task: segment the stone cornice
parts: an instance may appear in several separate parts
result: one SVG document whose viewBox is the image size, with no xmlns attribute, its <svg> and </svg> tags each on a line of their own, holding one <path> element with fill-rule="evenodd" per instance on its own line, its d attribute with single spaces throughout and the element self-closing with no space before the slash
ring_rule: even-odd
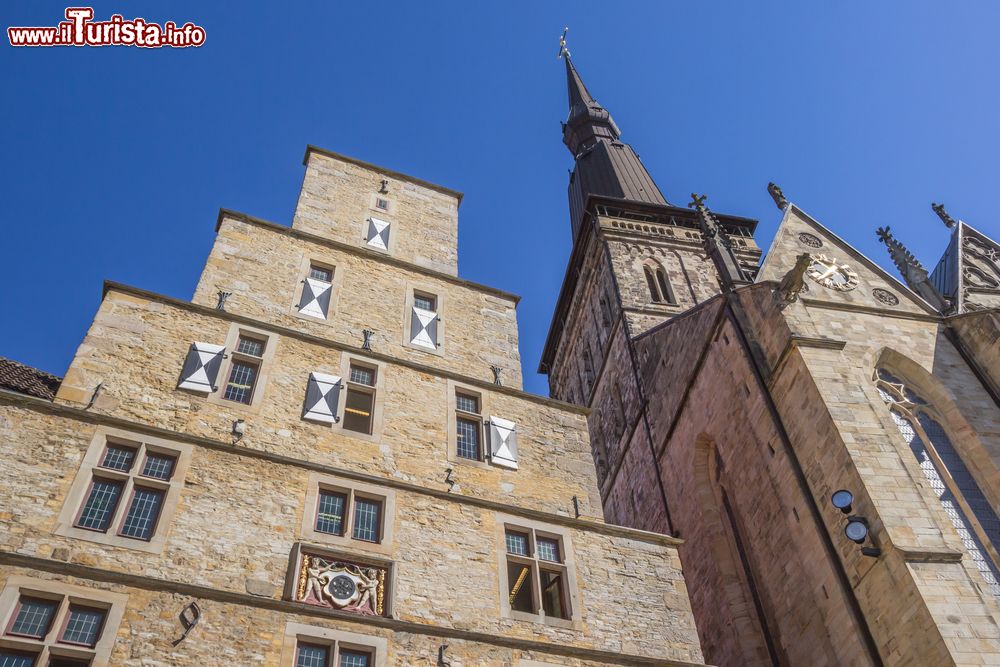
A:
<svg viewBox="0 0 1000 667">
<path fill-rule="evenodd" d="M 619 653 L 586 647 L 526 639 L 376 616 L 362 616 L 349 612 L 323 608 L 303 603 L 223 590 L 207 586 L 172 581 L 5 551 L 0 551 L 0 563 L 11 566 L 146 590 L 187 596 L 258 609 L 266 609 L 291 615 L 330 619 L 355 624 L 361 627 L 385 629 L 394 632 L 455 639 L 520 650 L 533 651 L 583 659 L 608 661 L 615 664 L 672 667 L 697 667 L 702 664 Z"/>
<path fill-rule="evenodd" d="M 486 510 L 506 513 L 541 522 L 675 548 L 684 541 L 666 535 L 619 526 L 580 519 L 544 511 L 519 507 L 470 495 L 452 493 L 443 489 L 436 489 L 395 479 L 344 469 L 261 450 L 154 426 L 5 390 L 0 388 L 0 404 L 17 405 L 91 423 L 109 426 L 175 441 L 183 442 L 237 456 L 255 458 L 272 463 L 297 467 L 302 469 L 463 504 L 472 505 Z"/>
<path fill-rule="evenodd" d="M 567 411 L 585 415 L 591 413 L 588 408 L 538 395 L 447 370 L 360 348 L 285 327 L 272 323 L 186 301 L 113 281 L 105 280 L 102 294 L 105 298 L 110 290 L 162 303 L 207 316 L 247 325 L 314 344 L 350 353 L 355 356 L 362 357 L 408 368 L 431 375 L 451 379 L 497 393 L 501 393 L 532 402 Z"/>
<path fill-rule="evenodd" d="M 225 208 L 219 208 L 215 230 L 218 232 L 224 219 L 229 218 L 243 223 L 261 227 L 280 234 L 322 245 L 376 262 L 401 268 L 477 291 L 485 293 L 513 302 L 515 306 L 519 303 L 521 296 L 509 292 L 461 278 L 455 275 L 431 269 L 378 252 L 355 246 L 259 218 L 240 212 Z"/>
<path fill-rule="evenodd" d="M 798 300 L 804 305 L 824 309 L 863 313 L 885 317 L 939 323 L 944 320 L 941 316 L 924 313 L 918 313 L 846 303 L 821 300 L 803 297 Z"/>
</svg>

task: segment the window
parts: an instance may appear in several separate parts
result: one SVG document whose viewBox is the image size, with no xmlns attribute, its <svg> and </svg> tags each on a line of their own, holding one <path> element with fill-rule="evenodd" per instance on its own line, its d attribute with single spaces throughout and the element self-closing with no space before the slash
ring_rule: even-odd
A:
<svg viewBox="0 0 1000 667">
<path fill-rule="evenodd" d="M 332 266 L 310 262 L 303 280 L 297 308 L 299 314 L 323 320 L 327 319 L 330 313 L 330 309 L 333 292 L 333 283 L 335 271 Z"/>
<path fill-rule="evenodd" d="M 653 260 L 647 260 L 644 264 L 643 269 L 651 301 L 656 303 L 677 304 L 673 291 L 663 267 Z"/>
<path fill-rule="evenodd" d="M 439 300 L 436 296 L 426 293 L 414 291 L 412 298 L 412 308 L 410 313 L 409 344 L 434 351 L 438 349 L 439 343 Z"/>
<path fill-rule="evenodd" d="M 458 457 L 478 461 L 482 460 L 482 420 L 479 397 L 468 394 L 456 392 L 456 453 Z"/>
<path fill-rule="evenodd" d="M 389 203 L 387 199 L 377 197 L 375 203 L 375 208 L 384 211 L 388 211 L 389 207 Z"/>
<path fill-rule="evenodd" d="M 93 476 L 84 502 L 75 525 L 79 528 L 104 533 L 113 525 L 116 515 L 122 516 L 118 534 L 123 537 L 149 541 L 152 536 L 159 518 L 164 498 L 177 455 L 148 450 L 142 443 L 137 446 L 109 440 L 98 465 L 93 470 Z M 127 495 L 128 499 L 124 512 L 118 512 L 121 499 Z M 136 466 L 136 461 L 141 461 L 141 466 Z"/>
<path fill-rule="evenodd" d="M 347 386 L 342 428 L 364 434 L 371 434 L 372 430 L 375 401 L 375 385 L 377 370 L 374 368 L 351 363 Z"/>
<path fill-rule="evenodd" d="M 532 620 L 547 622 L 553 619 L 564 621 L 573 619 L 570 601 L 570 565 L 566 562 L 562 536 L 531 527 L 504 525 L 504 542 L 505 578 L 503 582 L 507 610 L 524 615 L 530 615 Z"/>
<path fill-rule="evenodd" d="M 161 524 L 166 525 L 176 508 L 191 447 L 185 444 L 171 442 L 110 429 L 103 428 L 98 430 L 64 504 L 55 534 L 157 553 L 162 549 L 165 539 L 164 531 L 158 529 Z"/>
<path fill-rule="evenodd" d="M 315 280 L 321 281 L 329 283 L 332 282 L 333 273 L 332 269 L 312 264 L 309 271 L 309 277 Z"/>
<path fill-rule="evenodd" d="M 979 570 L 994 597 L 1000 600 L 1000 569 L 997 562 L 997 547 L 1000 543 L 1000 520 L 951 440 L 936 409 L 904 382 L 886 370 L 878 369 L 875 376 L 876 389 L 889 408 L 892 419 L 916 460 L 930 487 L 959 535 L 972 564 Z"/>
<path fill-rule="evenodd" d="M 281 662 L 280 667 L 386 667 L 387 641 L 381 638 L 295 623 L 287 623 L 286 628 Z"/>
<path fill-rule="evenodd" d="M 266 341 L 240 334 L 232 359 L 228 382 L 223 395 L 225 399 L 249 405 L 252 399 L 266 345 Z"/>
<path fill-rule="evenodd" d="M 352 548 L 359 547 L 385 554 L 391 546 L 391 521 L 394 504 L 394 491 L 376 486 L 342 479 L 327 475 L 314 474 L 310 479 L 305 506 L 310 509 L 304 513 L 302 537 L 313 542 L 336 543 Z"/>
<path fill-rule="evenodd" d="M 107 665 L 117 629 L 124 611 L 127 596 L 65 584 L 57 581 L 33 579 L 21 576 L 11 576 L 0 594 L 0 632 L 3 644 L 0 648 L 0 667 L 93 667 Z"/>
</svg>

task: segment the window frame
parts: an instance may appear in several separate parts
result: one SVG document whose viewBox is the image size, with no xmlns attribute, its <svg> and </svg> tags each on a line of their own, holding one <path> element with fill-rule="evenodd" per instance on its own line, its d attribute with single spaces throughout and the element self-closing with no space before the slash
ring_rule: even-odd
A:
<svg viewBox="0 0 1000 667">
<path fill-rule="evenodd" d="M 501 617 L 566 628 L 580 629 L 582 616 L 579 600 L 575 563 L 569 533 L 557 527 L 516 517 L 497 514 L 498 569 Z M 532 584 L 532 604 L 535 612 L 527 612 L 514 609 L 509 599 L 510 585 L 508 570 L 511 563 L 529 567 Z M 561 603 L 566 613 L 565 617 L 547 615 L 544 610 L 544 592 L 541 586 L 542 572 L 557 573 L 562 577 L 561 594 Z M 539 537 L 556 541 L 562 561 L 556 562 L 539 558 L 537 544 Z M 528 537 L 528 555 L 512 554 L 507 551 L 506 536 L 508 532 L 520 533 Z"/>
<path fill-rule="evenodd" d="M 0 626 L 4 649 L 14 653 L 20 653 L 34 658 L 33 667 L 40 667 L 57 658 L 89 661 L 90 667 L 107 667 L 127 604 L 128 595 L 63 583 L 57 580 L 43 580 L 21 575 L 12 575 L 6 581 L 0 595 Z M 9 633 L 23 598 L 47 600 L 56 603 L 56 608 L 45 633 L 41 639 Z M 71 609 L 79 607 L 103 611 L 104 616 L 93 645 L 64 640 Z"/>
<path fill-rule="evenodd" d="M 478 388 L 448 379 L 447 385 L 448 433 L 448 445 L 447 458 L 449 462 L 485 468 L 494 467 L 489 464 L 488 421 L 484 415 L 491 414 L 489 394 Z M 458 455 L 458 448 L 457 425 L 460 418 L 471 420 L 478 417 L 480 456 L 478 460 L 463 457 Z M 476 414 L 459 410 L 457 399 L 459 394 L 470 396 L 478 400 L 480 413 Z"/>
<path fill-rule="evenodd" d="M 225 343 L 225 358 L 219 370 L 217 389 L 206 395 L 206 400 L 211 403 L 225 407 L 231 410 L 237 410 L 244 414 L 257 414 L 261 409 L 276 351 L 281 337 L 277 334 L 259 328 L 232 322 Z M 249 402 L 245 403 L 229 399 L 224 397 L 234 363 L 245 359 L 257 363 L 257 374 Z M 265 347 L 262 357 L 257 357 L 236 351 L 241 336 L 264 341 Z"/>
<path fill-rule="evenodd" d="M 151 553 L 161 553 L 166 543 L 170 526 L 177 509 L 193 450 L 192 445 L 103 426 L 96 429 L 71 486 L 64 499 L 54 532 L 56 535 Z M 96 479 L 110 480 L 122 484 L 119 498 L 104 531 L 78 525 Z M 163 494 L 157 516 L 152 526 L 149 539 L 126 536 L 122 532 L 132 506 L 135 487 L 158 490 Z M 132 447 L 136 453 L 128 472 L 101 467 L 108 446 Z M 171 457 L 174 461 L 170 476 L 167 480 L 142 475 L 148 454 Z"/>
<path fill-rule="evenodd" d="M 402 329 L 402 342 L 404 347 L 425 353 L 444 357 L 446 348 L 446 318 L 447 299 L 440 285 L 431 285 L 423 282 L 407 281 L 405 285 L 405 292 L 403 309 L 401 321 Z M 432 349 L 413 343 L 410 338 L 410 333 L 413 315 L 412 311 L 415 305 L 415 299 L 418 295 L 427 298 L 432 298 L 436 307 L 434 311 L 437 315 L 437 334 L 436 347 Z"/>
<path fill-rule="evenodd" d="M 369 667 L 387 667 L 388 642 L 386 638 L 366 635 L 318 626 L 314 626 L 290 621 L 286 623 L 279 667 L 296 667 L 297 661 L 298 647 L 300 643 L 316 646 L 323 646 L 331 649 L 329 665 L 339 667 L 340 648 L 369 654 Z"/>
<path fill-rule="evenodd" d="M 340 375 L 342 379 L 343 387 L 338 400 L 337 414 L 341 416 L 340 421 L 332 425 L 336 431 L 346 436 L 372 442 L 380 442 L 384 424 L 385 380 L 386 365 L 363 356 L 354 354 L 344 353 L 341 360 Z M 369 433 L 365 433 L 346 428 L 346 411 L 348 394 L 352 390 L 357 392 L 370 394 L 372 398 L 371 428 Z M 375 372 L 375 385 L 365 385 L 353 382 L 350 378 L 351 365 L 369 368 Z"/>
<path fill-rule="evenodd" d="M 386 555 L 391 554 L 393 546 L 393 526 L 395 514 L 395 490 L 319 473 L 311 473 L 309 477 L 300 534 L 302 540 L 319 545 L 334 545 L 338 547 Z M 345 496 L 345 507 L 342 534 L 336 535 L 316 530 L 321 492 L 336 493 Z M 374 542 L 354 537 L 356 499 L 378 502 L 380 506 L 378 541 Z"/>
<path fill-rule="evenodd" d="M 287 312 L 291 315 L 301 320 L 327 326 L 335 326 L 339 323 L 334 315 L 338 312 L 339 298 L 344 278 L 343 262 L 336 262 L 333 257 L 307 254 L 303 254 L 293 285 L 292 293 Z M 313 266 L 328 270 L 332 273 L 330 300 L 326 318 L 322 319 L 311 315 L 302 313 L 298 307 L 302 297 L 306 279 L 310 277 L 311 270 Z"/>
</svg>

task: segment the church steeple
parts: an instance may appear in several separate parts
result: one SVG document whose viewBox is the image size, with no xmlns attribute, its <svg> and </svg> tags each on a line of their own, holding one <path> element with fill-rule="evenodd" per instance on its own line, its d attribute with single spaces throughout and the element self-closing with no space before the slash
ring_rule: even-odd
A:
<svg viewBox="0 0 1000 667">
<path fill-rule="evenodd" d="M 669 205 L 631 146 L 620 141 L 621 133 L 610 113 L 592 97 L 563 44 L 559 54 L 565 58 L 568 90 L 569 114 L 563 125 L 563 141 L 573 156 L 576 164 L 570 178 L 569 197 L 572 230 L 574 241 L 578 235 L 588 197 L 592 195 L 604 196 L 650 204 Z"/>
</svg>

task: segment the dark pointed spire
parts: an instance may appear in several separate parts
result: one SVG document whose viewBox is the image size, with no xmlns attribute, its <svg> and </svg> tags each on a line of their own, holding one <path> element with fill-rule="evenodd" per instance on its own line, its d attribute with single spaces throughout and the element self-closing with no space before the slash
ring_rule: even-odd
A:
<svg viewBox="0 0 1000 667">
<path fill-rule="evenodd" d="M 715 265 L 724 292 L 728 292 L 739 286 L 749 284 L 749 280 L 741 267 L 732 247 L 732 243 L 724 228 L 715 216 L 705 204 L 706 195 L 697 195 L 692 193 L 692 201 L 687 205 L 697 212 L 705 250 Z"/>
<path fill-rule="evenodd" d="M 908 287 L 919 295 L 935 309 L 943 313 L 949 310 L 950 305 L 930 281 L 928 273 L 912 253 L 905 248 L 902 243 L 893 237 L 888 226 L 877 229 L 877 234 L 880 241 L 885 244 L 892 260 L 896 266 Z"/>
<path fill-rule="evenodd" d="M 588 198 L 593 195 L 626 200 L 644 204 L 669 205 L 631 146 L 620 141 L 621 134 L 610 113 L 593 98 L 572 61 L 566 45 L 564 32 L 560 44 L 559 57 L 565 58 L 568 93 L 569 112 L 566 120 L 562 125 L 564 143 L 570 151 L 576 163 L 570 177 L 569 198 L 572 230 L 574 241 L 579 234 Z"/>
<path fill-rule="evenodd" d="M 932 203 L 931 207 L 933 210 L 949 229 L 956 227 L 957 223 L 946 211 L 943 204 L 937 203 Z"/>
</svg>

